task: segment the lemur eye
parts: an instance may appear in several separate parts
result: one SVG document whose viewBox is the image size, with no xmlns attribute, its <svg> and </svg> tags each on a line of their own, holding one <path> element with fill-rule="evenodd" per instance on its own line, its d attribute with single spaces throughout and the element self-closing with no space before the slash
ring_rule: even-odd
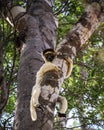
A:
<svg viewBox="0 0 104 130">
<path fill-rule="evenodd" d="M 46 57 L 47 61 L 48 61 L 52 62 L 55 56 L 51 53 L 49 54 L 47 54 Z"/>
</svg>

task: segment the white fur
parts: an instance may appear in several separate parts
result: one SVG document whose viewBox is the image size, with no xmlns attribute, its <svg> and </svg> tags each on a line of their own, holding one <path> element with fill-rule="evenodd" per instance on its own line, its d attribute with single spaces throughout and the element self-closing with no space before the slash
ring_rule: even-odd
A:
<svg viewBox="0 0 104 130">
<path fill-rule="evenodd" d="M 38 100 L 41 92 L 41 96 L 45 98 L 44 99 L 48 100 L 48 95 L 51 94 L 52 94 L 51 99 L 50 97 L 49 101 L 52 102 L 56 99 L 58 99 L 61 105 L 60 106 L 60 113 L 65 113 L 67 109 L 67 101 L 65 97 L 59 96 L 59 90 L 56 86 L 56 88 L 51 87 L 50 85 L 46 86 L 47 85 L 41 86 L 40 86 L 42 79 L 45 73 L 51 70 L 60 71 L 58 67 L 52 63 L 50 62 L 46 62 L 46 64 L 45 62 L 37 73 L 36 79 L 36 83 L 33 87 L 32 92 L 30 103 L 30 111 L 32 120 L 35 121 L 37 118 L 36 108 L 39 104 L 39 101 Z M 47 108 L 49 108 L 48 105 Z M 50 112 L 52 112 L 51 110 Z"/>
<path fill-rule="evenodd" d="M 36 108 L 35 110 L 36 106 L 40 105 L 39 104 L 39 101 L 38 101 L 41 91 L 42 87 L 44 90 L 46 87 L 46 91 L 52 92 L 53 91 L 53 92 L 55 91 L 50 88 L 52 88 L 50 85 L 46 86 L 40 86 L 43 76 L 46 72 L 52 70 L 56 70 L 58 73 L 59 69 L 55 66 L 57 65 L 52 64 L 51 62 L 47 62 L 46 64 L 45 62 L 37 73 L 36 79 L 36 83 L 33 87 L 32 92 L 30 103 L 30 111 L 32 120 L 35 121 L 37 119 Z M 58 90 L 54 90 L 56 91 L 56 96 L 58 94 Z M 46 94 L 48 94 L 47 92 Z M 45 96 L 46 98 L 46 95 Z M 51 99 L 52 101 L 52 98 Z"/>
<path fill-rule="evenodd" d="M 58 101 L 60 104 L 60 108 L 59 112 L 63 114 L 65 113 L 68 107 L 67 105 L 67 101 L 65 97 L 59 95 L 58 97 Z"/>
<path fill-rule="evenodd" d="M 38 104 L 39 106 L 39 101 L 38 100 L 41 90 L 40 86 L 36 85 L 34 86 L 33 86 L 31 99 L 30 102 L 30 111 L 32 120 L 35 121 L 37 118 L 36 110 L 35 109 Z"/>
</svg>

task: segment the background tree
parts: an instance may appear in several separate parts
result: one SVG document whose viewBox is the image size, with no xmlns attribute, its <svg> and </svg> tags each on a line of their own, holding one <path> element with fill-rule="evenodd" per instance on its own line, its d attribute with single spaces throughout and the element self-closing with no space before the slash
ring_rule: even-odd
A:
<svg viewBox="0 0 104 130">
<path fill-rule="evenodd" d="M 14 25 L 15 30 L 12 33 L 12 29 L 7 23 L 4 19 L 7 14 L 10 10 L 11 4 L 7 1 L 3 2 L 2 0 L 3 6 L 1 16 L 1 22 L 3 26 L 0 27 L 5 31 L 1 32 L 3 36 L 2 42 L 4 51 L 3 55 L 4 61 L 3 63 L 5 72 L 6 72 L 7 85 L 10 86 L 9 93 L 9 99 L 3 115 L 1 119 L 1 128 L 5 129 L 11 127 L 11 121 L 9 121 L 10 118 L 6 119 L 9 113 L 11 113 L 14 108 L 15 99 L 14 101 L 15 94 L 13 90 L 17 90 L 17 107 L 15 119 L 15 129 L 23 130 L 30 129 L 37 129 L 35 130 L 42 129 L 50 129 L 52 128 L 48 122 L 43 123 L 45 119 L 49 118 L 52 125 L 53 120 L 53 116 L 51 117 L 44 116 L 43 120 L 39 120 L 35 123 L 31 121 L 30 116 L 29 109 L 29 105 L 31 90 L 35 82 L 35 75 L 40 66 L 43 64 L 43 61 L 40 54 L 44 49 L 49 48 L 55 48 L 56 28 L 54 16 L 50 7 L 45 1 L 31 1 L 27 2 L 27 4 L 23 1 L 19 2 L 17 1 L 13 1 L 17 6 L 18 2 L 22 7 L 26 5 L 27 13 L 25 14 L 23 9 L 22 12 L 23 12 L 18 19 L 10 18 Z M 68 118 L 69 123 L 71 118 L 77 119 L 80 123 L 76 122 L 76 124 L 73 129 L 81 124 L 81 129 L 89 129 L 88 127 L 93 126 L 91 125 L 96 125 L 96 130 L 98 126 L 103 129 L 103 89 L 104 76 L 103 71 L 104 73 L 103 65 L 104 67 L 103 61 L 104 63 L 103 56 L 103 49 L 100 47 L 103 47 L 103 23 L 101 27 L 94 35 L 89 42 L 91 43 L 82 48 L 74 61 L 75 64 L 71 78 L 70 78 L 64 82 L 63 87 L 62 95 L 66 95 L 69 105 L 68 112 L 73 110 L 72 117 Z M 54 6 L 55 14 L 57 14 L 59 19 L 59 27 L 57 31 L 58 43 L 62 39 L 64 35 L 72 26 L 79 18 L 82 12 L 82 7 L 80 1 L 77 2 L 73 0 L 71 1 L 56 1 L 56 6 Z M 18 75 L 18 89 L 13 88 L 17 86 L 17 84 L 15 79 L 17 75 L 18 57 L 15 57 L 16 51 L 11 43 L 14 43 L 14 38 L 16 42 L 23 42 L 21 53 L 21 57 L 19 70 Z M 98 7 L 95 14 L 92 14 L 95 16 L 99 14 L 99 18 L 101 16 L 99 12 L 99 8 Z M 38 111 L 39 119 L 42 119 L 42 115 L 45 113 Z M 60 129 L 56 121 L 53 129 Z M 80 20 L 85 20 L 85 15 Z M 97 23 L 99 24 L 101 19 L 99 19 Z M 70 52 L 70 56 L 74 55 Z M 16 30 L 16 28 L 19 32 L 19 35 Z M 86 38 L 84 42 L 88 39 L 89 37 Z M 80 46 L 78 43 L 78 49 Z M 2 94 L 2 89 L 0 89 L 0 90 Z M 13 67 L 15 63 L 15 68 Z M 49 4 L 52 6 L 52 3 Z M 84 32 L 81 33 L 84 34 Z"/>
</svg>

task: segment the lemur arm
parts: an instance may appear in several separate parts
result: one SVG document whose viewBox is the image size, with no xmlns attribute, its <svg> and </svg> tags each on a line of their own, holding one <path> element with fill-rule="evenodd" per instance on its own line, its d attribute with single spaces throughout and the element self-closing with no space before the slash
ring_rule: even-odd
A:
<svg viewBox="0 0 104 130">
<path fill-rule="evenodd" d="M 66 55 L 62 53 L 61 55 L 61 53 L 57 53 L 57 52 L 50 48 L 51 49 L 48 49 L 44 50 L 42 54 L 42 58 L 43 58 L 45 62 L 52 62 L 53 61 L 55 57 L 61 57 L 59 58 L 64 59 L 67 66 L 67 70 L 66 77 L 64 78 L 68 78 L 71 74 L 73 67 L 73 62 L 71 58 Z"/>
</svg>

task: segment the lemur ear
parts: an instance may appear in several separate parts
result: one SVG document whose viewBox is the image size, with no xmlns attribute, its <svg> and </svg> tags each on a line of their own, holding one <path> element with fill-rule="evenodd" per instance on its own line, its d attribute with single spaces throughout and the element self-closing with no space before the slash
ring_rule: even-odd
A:
<svg viewBox="0 0 104 130">
<path fill-rule="evenodd" d="M 55 53 L 54 49 L 50 49 L 52 48 L 44 50 L 42 56 L 45 62 L 52 62 L 56 55 L 56 51 Z"/>
</svg>

